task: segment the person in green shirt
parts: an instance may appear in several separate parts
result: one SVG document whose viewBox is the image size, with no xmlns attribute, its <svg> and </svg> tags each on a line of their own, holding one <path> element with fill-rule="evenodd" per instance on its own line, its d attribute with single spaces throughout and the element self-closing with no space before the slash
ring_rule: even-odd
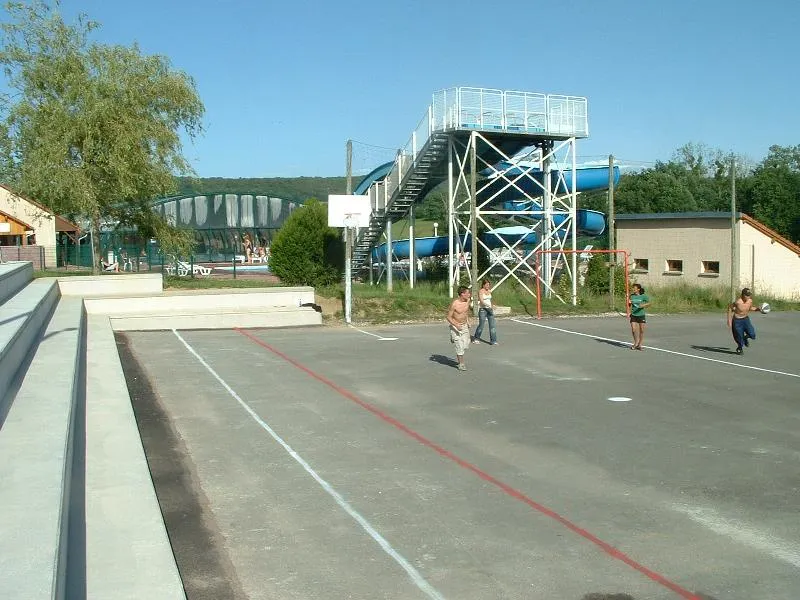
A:
<svg viewBox="0 0 800 600">
<path fill-rule="evenodd" d="M 633 339 L 632 350 L 643 350 L 642 346 L 644 335 L 646 320 L 646 314 L 644 309 L 650 305 L 650 298 L 645 294 L 645 290 L 640 284 L 636 283 L 632 287 L 632 292 L 629 297 L 628 301 L 630 308 L 630 322 Z"/>
</svg>

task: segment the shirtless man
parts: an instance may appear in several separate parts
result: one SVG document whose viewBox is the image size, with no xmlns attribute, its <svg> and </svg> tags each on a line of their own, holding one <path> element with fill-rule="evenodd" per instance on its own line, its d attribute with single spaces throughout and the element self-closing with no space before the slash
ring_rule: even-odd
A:
<svg viewBox="0 0 800 600">
<path fill-rule="evenodd" d="M 458 289 L 458 295 L 452 302 L 449 308 L 446 319 L 449 324 L 450 337 L 451 341 L 455 346 L 459 371 L 466 371 L 466 367 L 464 363 L 464 353 L 470 342 L 470 331 L 468 315 L 468 311 L 470 306 L 471 292 L 469 288 L 461 285 Z"/>
<path fill-rule="evenodd" d="M 761 311 L 759 307 L 753 305 L 752 295 L 749 288 L 743 288 L 741 292 L 741 296 L 728 306 L 727 313 L 727 324 L 731 329 L 734 340 L 737 343 L 736 354 L 743 354 L 743 346 L 749 346 L 749 339 L 756 339 L 756 333 L 748 314 L 753 311 Z"/>
</svg>

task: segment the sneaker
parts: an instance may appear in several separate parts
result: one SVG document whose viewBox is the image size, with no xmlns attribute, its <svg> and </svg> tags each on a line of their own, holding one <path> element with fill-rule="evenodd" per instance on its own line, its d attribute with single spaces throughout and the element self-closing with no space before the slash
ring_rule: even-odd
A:
<svg viewBox="0 0 800 600">
<path fill-rule="evenodd" d="M 749 347 L 749 339 L 746 335 L 744 338 L 744 345 L 745 347 Z"/>
<path fill-rule="evenodd" d="M 462 363 L 458 365 L 458 370 L 461 371 L 465 371 L 467 370 L 465 364 Z"/>
<path fill-rule="evenodd" d="M 480 344 L 481 342 L 481 340 L 476 338 L 477 339 L 473 339 L 472 343 L 475 344 Z"/>
<path fill-rule="evenodd" d="M 743 354 L 743 350 L 742 347 L 737 347 L 736 350 L 736 354 L 739 355 Z"/>
<path fill-rule="evenodd" d="M 493 346 L 497 346 L 498 344 L 498 342 L 494 341 L 496 342 L 491 342 L 490 345 Z"/>
</svg>

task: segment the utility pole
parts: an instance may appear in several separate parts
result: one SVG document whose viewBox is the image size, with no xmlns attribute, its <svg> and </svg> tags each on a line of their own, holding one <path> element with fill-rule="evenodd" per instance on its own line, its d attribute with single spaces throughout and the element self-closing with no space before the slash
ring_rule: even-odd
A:
<svg viewBox="0 0 800 600">
<path fill-rule="evenodd" d="M 477 140 L 477 135 L 474 131 L 471 138 L 470 161 L 470 190 L 471 232 L 471 246 L 470 250 L 471 258 L 471 263 L 467 265 L 470 270 L 470 277 L 472 285 L 472 307 L 474 316 L 478 314 L 478 295 L 479 285 L 477 281 L 478 271 L 478 266 L 477 255 L 478 257 L 477 220 L 476 178 L 477 162 L 476 152 Z"/>
<path fill-rule="evenodd" d="M 352 290 L 352 237 L 353 225 L 351 217 L 345 220 L 345 322 L 349 325 L 351 322 Z M 352 194 L 352 140 L 347 140 L 346 165 L 346 192 L 348 196 Z"/>
<path fill-rule="evenodd" d="M 731 282 L 731 301 L 734 302 L 737 296 L 738 282 L 738 258 L 736 206 L 736 193 L 735 170 L 735 158 L 732 154 L 730 168 L 731 190 L 731 254 L 730 252 L 731 268 L 730 274 Z"/>
<path fill-rule="evenodd" d="M 609 307 L 615 310 L 615 288 L 616 254 L 614 251 L 616 250 L 615 227 L 614 185 L 614 159 L 613 155 L 609 155 L 608 201 L 608 222 L 609 250 L 612 251 L 609 255 Z"/>
</svg>

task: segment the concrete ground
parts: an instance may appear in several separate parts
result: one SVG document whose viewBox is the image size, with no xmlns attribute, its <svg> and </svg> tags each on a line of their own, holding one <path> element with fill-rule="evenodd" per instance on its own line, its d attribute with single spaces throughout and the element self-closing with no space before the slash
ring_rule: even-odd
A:
<svg viewBox="0 0 800 600">
<path fill-rule="evenodd" d="M 527 599 L 560 600 L 711 598 L 718 600 L 796 600 L 800 595 L 800 410 L 800 363 L 796 351 L 800 314 L 775 313 L 753 316 L 759 338 L 738 357 L 722 315 L 650 317 L 643 352 L 629 350 L 630 330 L 624 318 L 500 319 L 498 346 L 472 345 L 466 355 L 467 373 L 457 371 L 446 328 L 443 324 L 363 328 L 134 332 L 117 335 L 130 388 L 167 525 L 190 600 L 234 598 L 271 599 Z"/>
</svg>

